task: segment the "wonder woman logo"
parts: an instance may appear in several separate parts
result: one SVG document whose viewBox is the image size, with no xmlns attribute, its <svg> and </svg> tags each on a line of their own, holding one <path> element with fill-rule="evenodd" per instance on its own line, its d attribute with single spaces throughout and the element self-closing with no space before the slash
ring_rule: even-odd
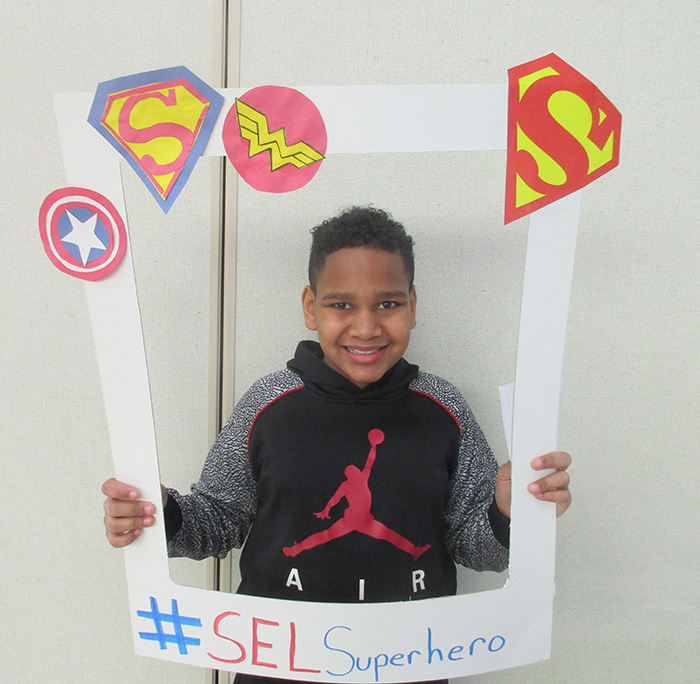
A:
<svg viewBox="0 0 700 684">
<path fill-rule="evenodd" d="M 309 145 L 302 141 L 292 145 L 287 145 L 284 127 L 270 133 L 266 116 L 241 100 L 236 98 L 236 107 L 241 136 L 249 141 L 249 158 L 269 150 L 271 170 L 274 171 L 287 164 L 292 164 L 298 169 L 323 159 L 323 155 Z"/>
<path fill-rule="evenodd" d="M 258 190 L 276 193 L 287 192 L 300 188 L 311 180 L 318 170 L 326 152 L 327 140 L 325 125 L 318 109 L 311 100 L 297 90 L 279 86 L 262 86 L 250 90 L 237 98 L 227 115 L 223 126 L 222 137 L 227 156 L 242 178 L 252 187 Z"/>
</svg>

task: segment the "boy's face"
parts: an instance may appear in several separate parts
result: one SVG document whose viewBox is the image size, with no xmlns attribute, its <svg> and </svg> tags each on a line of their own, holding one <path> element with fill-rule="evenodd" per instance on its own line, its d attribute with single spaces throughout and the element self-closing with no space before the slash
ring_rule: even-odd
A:
<svg viewBox="0 0 700 684">
<path fill-rule="evenodd" d="M 317 332 L 325 363 L 359 387 L 363 387 L 380 379 L 403 355 L 409 343 L 410 331 L 415 327 L 416 289 L 411 287 L 400 255 L 368 247 L 354 247 L 339 250 L 329 255 L 317 277 L 316 293 L 308 285 L 301 296 L 306 327 Z"/>
</svg>

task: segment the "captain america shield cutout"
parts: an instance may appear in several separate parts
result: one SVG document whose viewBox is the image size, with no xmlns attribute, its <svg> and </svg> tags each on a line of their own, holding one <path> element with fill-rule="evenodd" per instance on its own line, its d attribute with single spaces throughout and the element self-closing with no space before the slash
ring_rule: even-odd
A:
<svg viewBox="0 0 700 684">
<path fill-rule="evenodd" d="M 120 215 L 109 200 L 100 194 L 86 188 L 70 187 L 54 191 L 43 201 L 39 216 L 39 229 L 45 251 L 52 263 L 60 270 L 72 276 L 85 280 L 96 281 L 109 275 L 118 265 L 125 253 L 127 244 L 125 225 Z"/>
</svg>

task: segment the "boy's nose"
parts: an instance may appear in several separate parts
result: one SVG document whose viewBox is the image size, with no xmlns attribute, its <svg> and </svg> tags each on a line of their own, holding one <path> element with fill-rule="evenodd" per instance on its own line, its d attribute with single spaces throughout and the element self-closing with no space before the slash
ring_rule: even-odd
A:
<svg viewBox="0 0 700 684">
<path fill-rule="evenodd" d="M 382 332 L 376 316 L 373 311 L 358 311 L 353 318 L 350 333 L 359 339 L 368 340 L 377 336 Z"/>
</svg>

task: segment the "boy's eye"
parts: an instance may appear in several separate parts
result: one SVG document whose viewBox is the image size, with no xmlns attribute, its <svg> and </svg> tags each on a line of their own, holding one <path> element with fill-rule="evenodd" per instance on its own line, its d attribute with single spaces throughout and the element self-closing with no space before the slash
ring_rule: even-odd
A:
<svg viewBox="0 0 700 684">
<path fill-rule="evenodd" d="M 341 310 L 349 309 L 350 305 L 346 302 L 335 302 L 329 305 L 329 306 L 336 309 Z"/>
<path fill-rule="evenodd" d="M 385 301 L 380 304 L 378 308 L 381 309 L 386 310 L 395 308 L 399 306 L 399 303 L 394 301 Z"/>
</svg>

